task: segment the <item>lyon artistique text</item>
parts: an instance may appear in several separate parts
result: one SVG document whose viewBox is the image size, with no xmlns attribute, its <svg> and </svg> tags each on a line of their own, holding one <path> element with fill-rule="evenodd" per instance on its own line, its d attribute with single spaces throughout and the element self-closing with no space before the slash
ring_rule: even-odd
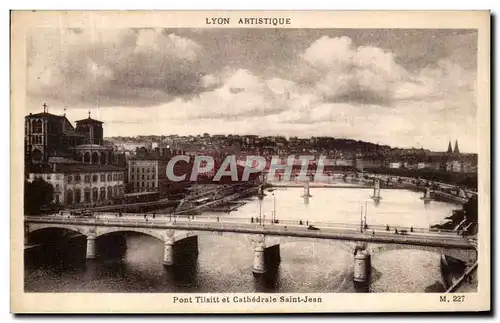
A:
<svg viewBox="0 0 500 323">
<path fill-rule="evenodd" d="M 240 18 L 237 20 L 237 24 L 242 25 L 271 25 L 275 26 L 286 25 L 291 25 L 291 18 L 279 17 L 273 17 L 275 18 L 267 17 L 261 17 L 255 18 L 257 17 L 250 18 L 246 17 L 244 18 Z M 227 17 L 207 17 L 204 22 L 208 25 L 227 25 L 231 24 L 231 18 Z"/>
</svg>

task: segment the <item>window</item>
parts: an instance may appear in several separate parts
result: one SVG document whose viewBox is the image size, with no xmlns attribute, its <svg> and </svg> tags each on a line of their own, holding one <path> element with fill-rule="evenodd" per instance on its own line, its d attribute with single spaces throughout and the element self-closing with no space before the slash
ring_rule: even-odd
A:
<svg viewBox="0 0 500 323">
<path fill-rule="evenodd" d="M 134 180 L 134 175 L 132 173 L 131 177 L 131 180 Z"/>
<path fill-rule="evenodd" d="M 87 188 L 84 192 L 84 202 L 90 202 L 91 195 L 91 191 L 88 189 Z"/>
<path fill-rule="evenodd" d="M 80 183 L 81 179 L 81 176 L 80 175 L 76 175 L 75 178 L 75 183 Z"/>
<path fill-rule="evenodd" d="M 74 200 L 73 192 L 70 188 L 66 193 L 66 204 L 70 205 L 73 204 Z"/>
<path fill-rule="evenodd" d="M 90 175 L 85 175 L 84 179 L 85 183 L 90 183 Z"/>
<path fill-rule="evenodd" d="M 51 180 L 51 175 L 49 175 L 51 174 L 47 175 L 47 180 Z"/>
<path fill-rule="evenodd" d="M 117 174 L 113 174 L 113 181 L 117 181 Z"/>
<path fill-rule="evenodd" d="M 59 191 L 60 187 L 60 185 L 58 184 L 56 184 L 55 189 L 57 191 Z"/>
<path fill-rule="evenodd" d="M 73 180 L 73 178 L 70 174 L 67 179 L 68 184 L 71 184 Z"/>
<path fill-rule="evenodd" d="M 58 174 L 55 176 L 56 180 L 60 180 L 60 175 Z"/>
<path fill-rule="evenodd" d="M 92 182 L 97 182 L 98 180 L 98 176 L 97 175 L 93 175 L 92 178 Z"/>
<path fill-rule="evenodd" d="M 146 179 L 145 178 L 145 175 L 142 175 L 142 180 Z"/>
<path fill-rule="evenodd" d="M 149 167 L 148 169 L 147 167 L 147 173 L 151 172 L 150 171 Z"/>
<path fill-rule="evenodd" d="M 154 181 L 155 178 L 155 175 L 154 173 L 151 177 Z"/>
<path fill-rule="evenodd" d="M 106 176 L 103 174 L 100 175 L 100 180 L 101 182 L 105 182 L 106 180 Z"/>
<path fill-rule="evenodd" d="M 151 186 L 153 189 L 155 187 L 155 183 L 152 183 Z"/>
<path fill-rule="evenodd" d="M 145 186 L 145 182 L 140 182 L 143 184 L 140 186 L 144 187 Z"/>
<path fill-rule="evenodd" d="M 75 192 L 75 201 L 76 203 L 80 203 L 81 201 L 81 191 L 80 189 L 76 189 Z"/>
<path fill-rule="evenodd" d="M 151 179 L 150 178 L 149 174 L 148 176 L 147 174 L 147 180 Z"/>
<path fill-rule="evenodd" d="M 110 174 L 108 174 L 107 179 L 108 181 L 112 181 L 112 175 Z"/>
</svg>

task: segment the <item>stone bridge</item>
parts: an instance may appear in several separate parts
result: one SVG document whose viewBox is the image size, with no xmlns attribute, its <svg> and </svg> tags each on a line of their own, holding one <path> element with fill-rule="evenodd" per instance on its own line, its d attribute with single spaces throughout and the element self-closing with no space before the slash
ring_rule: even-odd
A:
<svg viewBox="0 0 500 323">
<path fill-rule="evenodd" d="M 468 262 L 475 262 L 477 258 L 476 247 L 465 238 L 450 234 L 406 235 L 396 235 L 382 231 L 374 233 L 361 233 L 354 228 L 321 228 L 321 230 L 308 230 L 303 226 L 295 226 L 275 225 L 264 227 L 257 224 L 246 223 L 190 221 L 184 220 L 172 222 L 161 219 L 148 221 L 133 219 L 97 219 L 77 218 L 69 219 L 61 217 L 45 218 L 25 217 L 25 240 L 33 232 L 45 229 L 56 228 L 77 232 L 87 237 L 86 258 L 91 259 L 96 258 L 96 239 L 104 235 L 123 232 L 135 232 L 151 236 L 164 243 L 164 265 L 169 266 L 176 264 L 174 247 L 189 250 L 197 255 L 198 249 L 198 236 L 204 234 L 229 236 L 236 235 L 247 237 L 254 253 L 253 273 L 258 274 L 265 273 L 269 267 L 278 265 L 280 261 L 280 244 L 296 241 L 321 241 L 353 253 L 355 257 L 355 276 L 360 281 L 366 280 L 369 264 L 369 255 L 373 253 L 399 249 L 415 249 L 429 251 L 446 255 Z"/>
</svg>

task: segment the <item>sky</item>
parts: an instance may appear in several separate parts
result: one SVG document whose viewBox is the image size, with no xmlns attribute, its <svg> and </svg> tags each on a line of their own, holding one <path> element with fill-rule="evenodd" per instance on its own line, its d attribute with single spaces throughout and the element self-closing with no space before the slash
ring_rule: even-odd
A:
<svg viewBox="0 0 500 323">
<path fill-rule="evenodd" d="M 458 140 L 461 152 L 477 152 L 476 110 L 477 34 L 476 30 L 383 29 L 76 29 L 39 28 L 32 31 L 27 39 L 27 112 L 41 112 L 43 103 L 48 104 L 50 113 L 63 114 L 64 108 L 70 121 L 86 118 L 89 110 L 93 118 L 103 121 L 105 136 L 216 134 L 247 134 L 296 136 L 300 137 L 323 136 L 361 140 L 398 147 L 423 148 L 438 151 L 446 150 L 449 141 Z"/>
</svg>

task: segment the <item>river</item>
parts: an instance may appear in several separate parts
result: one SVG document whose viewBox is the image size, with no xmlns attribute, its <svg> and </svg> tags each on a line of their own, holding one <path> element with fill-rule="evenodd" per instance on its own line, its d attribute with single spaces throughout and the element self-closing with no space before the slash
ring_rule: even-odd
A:
<svg viewBox="0 0 500 323">
<path fill-rule="evenodd" d="M 85 239 L 75 239 L 70 242 L 72 251 L 63 255 L 58 249 L 49 247 L 35 248 L 25 254 L 25 290 L 35 292 L 357 292 L 436 292 L 444 290 L 440 266 L 440 254 L 415 250 L 397 250 L 377 253 L 372 256 L 372 280 L 370 286 L 360 288 L 353 283 L 353 257 L 346 249 L 322 242 L 298 241 L 281 244 L 281 263 L 277 272 L 269 279 L 257 279 L 252 274 L 253 252 L 249 238 L 244 236 L 199 235 L 199 254 L 195 263 L 185 267 L 167 269 L 162 266 L 163 243 L 152 237 L 132 233 L 126 235 L 126 251 L 121 256 L 85 261 L 84 257 Z M 440 222 L 459 206 L 435 201 L 427 204 L 420 200 L 421 194 L 404 190 L 382 190 L 382 201 L 377 206 L 369 197 L 372 192 L 368 189 L 342 188 L 310 188 L 311 197 L 307 199 L 302 198 L 303 188 L 281 188 L 267 194 L 260 206 L 257 198 L 251 198 L 239 209 L 230 213 L 205 213 L 204 216 L 236 217 L 258 217 L 260 207 L 268 220 L 275 207 L 277 219 L 300 220 L 313 222 L 334 222 L 359 224 L 362 206 L 366 212 L 367 223 L 380 225 L 426 227 Z"/>
</svg>

